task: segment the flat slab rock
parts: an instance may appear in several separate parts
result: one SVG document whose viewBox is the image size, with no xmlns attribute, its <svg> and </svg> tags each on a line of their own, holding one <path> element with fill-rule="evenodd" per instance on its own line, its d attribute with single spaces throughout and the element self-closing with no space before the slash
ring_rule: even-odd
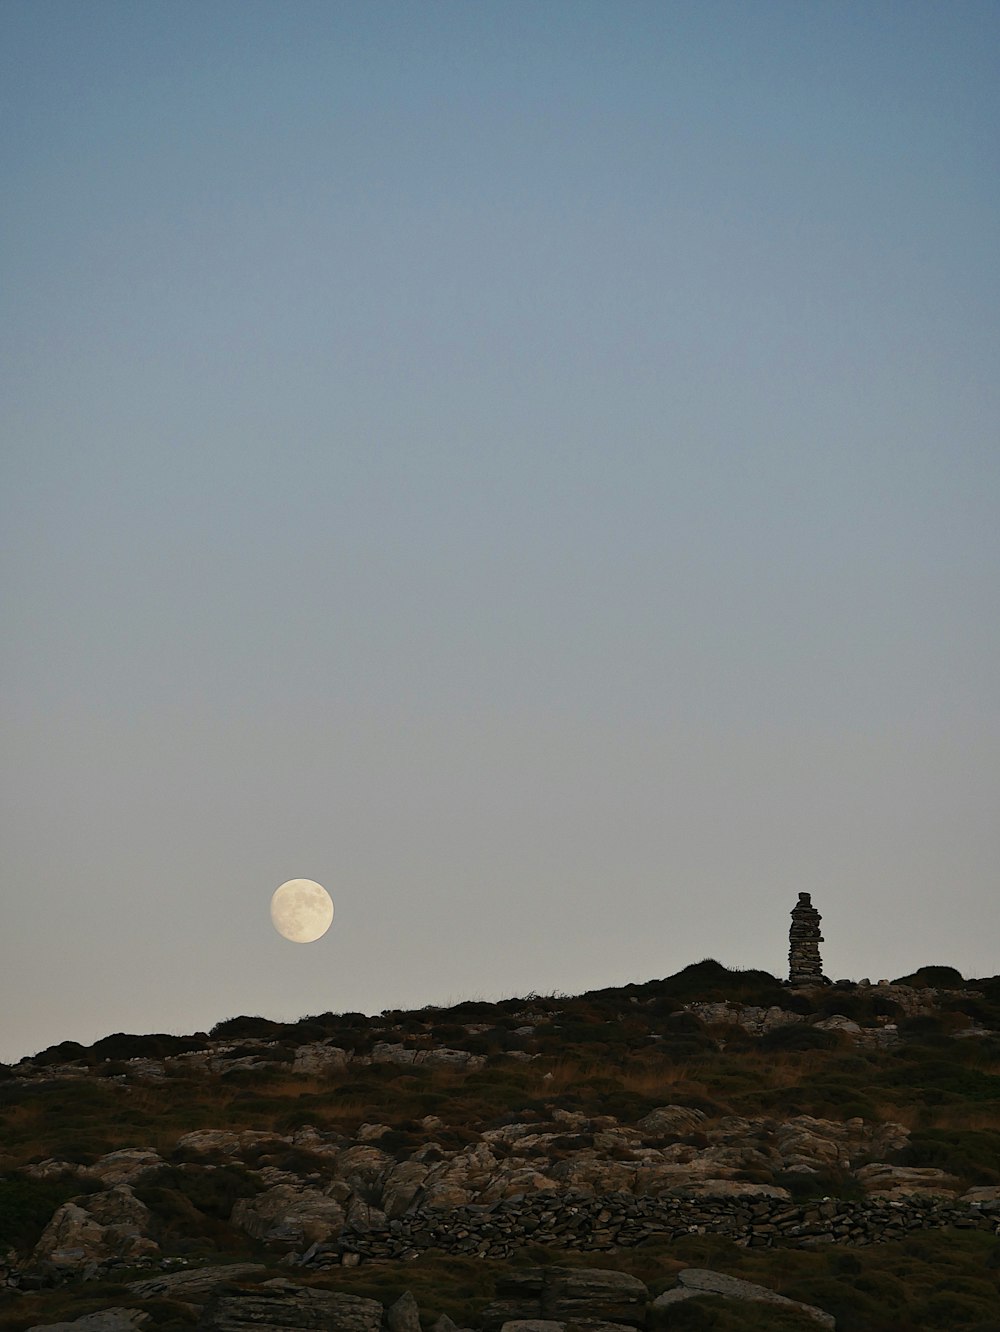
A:
<svg viewBox="0 0 1000 1332">
<path fill-rule="evenodd" d="M 166 1297 L 182 1300 L 193 1299 L 208 1295 L 219 1286 L 227 1283 L 240 1282 L 267 1269 L 260 1263 L 236 1263 L 196 1268 L 169 1273 L 129 1283 L 128 1288 L 131 1293 L 141 1298 Z"/>
<path fill-rule="evenodd" d="M 706 1269 L 684 1269 L 678 1275 L 678 1285 L 664 1292 L 653 1301 L 653 1308 L 663 1309 L 685 1300 L 708 1294 L 732 1299 L 766 1303 L 796 1310 L 811 1318 L 820 1326 L 835 1330 L 835 1318 L 819 1308 L 791 1300 L 765 1287 L 725 1274 Z"/>
<path fill-rule="evenodd" d="M 483 1323 L 489 1332 L 501 1332 L 506 1324 L 574 1323 L 593 1332 L 610 1327 L 636 1328 L 644 1326 L 648 1291 L 643 1283 L 629 1274 L 613 1270 L 554 1266 L 511 1271 L 503 1275 L 497 1282 L 498 1299 L 483 1311 Z M 556 1330 L 534 1327 L 520 1332 L 552 1332 Z"/>
<path fill-rule="evenodd" d="M 206 1307 L 199 1327 L 207 1332 L 276 1332 L 293 1329 L 297 1332 L 380 1332 L 384 1309 L 380 1302 L 348 1294 L 298 1286 L 282 1277 L 243 1292 L 226 1292 L 215 1297 Z"/>
<path fill-rule="evenodd" d="M 28 1332 L 134 1332 L 150 1319 L 150 1315 L 140 1310 L 121 1307 L 113 1307 L 83 1316 L 75 1320 L 33 1326 Z"/>
<path fill-rule="evenodd" d="M 555 1320 L 533 1319 L 520 1319 L 508 1321 L 501 1326 L 500 1332 L 565 1332 L 570 1325 L 566 1322 Z M 635 1332 L 634 1329 L 624 1324 L 605 1322 L 592 1319 L 574 1319 L 572 1326 L 588 1332 Z"/>
</svg>

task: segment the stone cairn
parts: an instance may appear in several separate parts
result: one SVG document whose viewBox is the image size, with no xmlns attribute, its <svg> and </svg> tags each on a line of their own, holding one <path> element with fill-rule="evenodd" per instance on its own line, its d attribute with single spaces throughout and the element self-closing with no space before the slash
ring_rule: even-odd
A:
<svg viewBox="0 0 1000 1332">
<path fill-rule="evenodd" d="M 806 892 L 799 892 L 797 905 L 791 911 L 792 922 L 789 937 L 789 985 L 830 984 L 829 980 L 823 975 L 822 964 L 818 944 L 824 941 L 820 931 L 821 916 L 811 904 L 811 895 Z"/>
</svg>

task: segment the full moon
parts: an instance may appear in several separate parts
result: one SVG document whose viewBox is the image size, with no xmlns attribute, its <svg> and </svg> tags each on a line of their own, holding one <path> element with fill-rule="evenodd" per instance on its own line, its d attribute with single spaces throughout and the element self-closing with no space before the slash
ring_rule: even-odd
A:
<svg viewBox="0 0 1000 1332">
<path fill-rule="evenodd" d="M 314 881 L 300 878 L 285 882 L 276 889 L 272 897 L 270 907 L 271 920 L 277 932 L 286 939 L 298 943 L 308 943 L 319 939 L 328 929 L 333 919 L 334 909 L 331 897 L 323 887 Z"/>
</svg>

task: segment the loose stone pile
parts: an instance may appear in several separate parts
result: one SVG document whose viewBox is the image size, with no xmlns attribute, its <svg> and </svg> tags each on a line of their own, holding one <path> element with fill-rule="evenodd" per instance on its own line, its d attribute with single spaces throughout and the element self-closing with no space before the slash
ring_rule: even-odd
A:
<svg viewBox="0 0 1000 1332">
<path fill-rule="evenodd" d="M 790 928 L 789 969 L 789 983 L 793 985 L 828 984 L 828 979 L 823 975 L 822 964 L 818 946 L 823 940 L 820 930 L 821 916 L 811 904 L 810 893 L 799 892 L 797 905 L 791 911 L 792 923 Z"/>
</svg>

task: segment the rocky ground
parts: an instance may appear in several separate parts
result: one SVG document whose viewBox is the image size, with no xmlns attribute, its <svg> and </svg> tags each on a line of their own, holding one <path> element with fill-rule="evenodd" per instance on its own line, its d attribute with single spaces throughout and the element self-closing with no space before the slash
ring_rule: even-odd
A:
<svg viewBox="0 0 1000 1332">
<path fill-rule="evenodd" d="M 39 1098 L 60 1097 L 65 1108 L 88 1087 L 129 1107 L 149 1106 L 150 1140 L 64 1155 L 3 1149 L 7 1200 L 62 1197 L 27 1248 L 11 1247 L 0 1265 L 6 1292 L 0 1313 L 13 1327 L 61 1326 L 67 1319 L 31 1323 L 30 1307 L 50 1291 L 53 1309 L 112 1283 L 128 1300 L 80 1315 L 78 1332 L 153 1326 L 349 1328 L 358 1332 L 419 1332 L 419 1312 L 413 1299 L 381 1302 L 322 1285 L 343 1271 L 396 1267 L 432 1255 L 502 1264 L 492 1300 L 478 1310 L 476 1326 L 491 1332 L 561 1332 L 568 1324 L 593 1329 L 692 1326 L 693 1302 L 748 1301 L 781 1326 L 834 1325 L 832 1315 L 725 1272 L 691 1266 L 665 1274 L 654 1294 L 634 1275 L 603 1268 L 521 1267 L 529 1250 L 608 1256 L 706 1235 L 746 1250 L 871 1248 L 929 1232 L 975 1232 L 994 1245 L 1000 1229 L 1000 1172 L 913 1163 L 921 1131 L 897 1119 L 860 1115 L 735 1113 L 744 1106 L 682 1088 L 677 1101 L 641 1099 L 642 1114 L 602 1113 L 601 1076 L 560 1098 L 559 1028 L 580 1034 L 579 1013 L 535 1000 L 508 1008 L 503 1023 L 442 1021 L 438 1012 L 355 1023 L 357 1039 L 316 1038 L 315 1023 L 235 1040 L 216 1034 L 177 1051 L 112 1059 L 60 1048 L 7 1070 L 0 1086 L 6 1104 L 26 1114 Z M 606 1020 L 602 1053 L 625 1082 L 683 1062 L 677 1032 L 695 1049 L 693 1069 L 759 1066 L 761 1041 L 803 1042 L 801 1073 L 821 1050 L 837 1050 L 845 1068 L 863 1052 L 869 1069 L 896 1072 L 915 1023 L 934 1021 L 956 1000 L 925 984 L 842 988 L 843 1011 L 796 1006 L 707 996 L 636 1020 L 649 996 L 621 993 L 620 1049 Z M 177 1134 L 159 1125 L 156 1109 L 204 1087 L 253 1089 L 257 1078 L 269 1092 L 331 1112 L 285 1130 L 261 1113 L 257 1127 L 203 1125 Z M 970 990 L 973 1012 L 935 1032 L 937 1062 L 952 1050 L 988 1050 L 994 1039 Z M 394 1113 L 404 1099 L 436 1090 L 438 1110 L 418 1117 Z M 383 1115 L 350 1123 L 360 1087 L 382 1104 Z M 994 1074 L 981 1072 L 970 1085 L 988 1115 Z M 517 1113 L 508 1103 L 520 1084 L 534 1092 Z M 490 1086 L 503 1087 L 507 1104 L 489 1113 Z M 476 1116 L 461 1098 L 479 1087 Z M 838 1181 L 832 1197 L 809 1185 Z M 503 1032 L 502 1050 L 481 1037 Z M 454 1044 L 434 1039 L 445 1026 Z M 435 1332 L 451 1332 L 438 1315 Z"/>
</svg>

